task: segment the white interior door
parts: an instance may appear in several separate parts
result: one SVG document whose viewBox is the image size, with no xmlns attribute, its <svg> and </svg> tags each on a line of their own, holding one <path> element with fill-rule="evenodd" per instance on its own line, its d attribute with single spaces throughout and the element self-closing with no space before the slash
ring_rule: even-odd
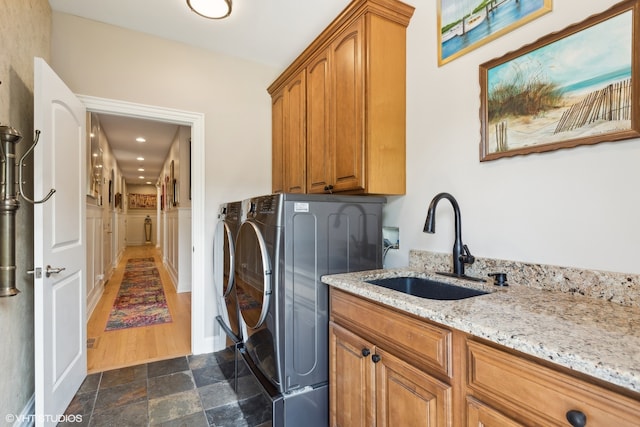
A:
<svg viewBox="0 0 640 427">
<path fill-rule="evenodd" d="M 36 426 L 55 426 L 55 415 L 63 414 L 86 375 L 86 247 L 85 225 L 86 163 L 86 126 L 85 107 L 53 71 L 44 60 L 35 57 L 34 108 L 34 128 L 41 131 L 40 140 L 34 151 L 34 199 L 42 198 L 53 187 L 56 191 L 49 201 L 34 206 L 35 327 L 35 382 Z"/>
</svg>

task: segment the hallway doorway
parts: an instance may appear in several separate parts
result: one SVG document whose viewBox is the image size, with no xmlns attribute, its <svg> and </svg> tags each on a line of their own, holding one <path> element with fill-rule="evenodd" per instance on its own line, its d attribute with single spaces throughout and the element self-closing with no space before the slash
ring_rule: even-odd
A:
<svg viewBox="0 0 640 427">
<path fill-rule="evenodd" d="M 168 122 L 190 127 L 191 131 L 191 226 L 191 279 L 192 285 L 190 303 L 191 312 L 190 337 L 191 353 L 196 354 L 210 352 L 212 347 L 205 335 L 205 288 L 207 269 L 211 266 L 204 260 L 204 252 L 208 244 L 206 240 L 205 227 L 205 210 L 204 206 L 205 170 L 204 115 L 199 113 L 138 104 L 123 101 L 79 95 L 78 97 L 90 112 L 128 116 L 138 118 Z"/>
<path fill-rule="evenodd" d="M 177 293 L 175 286 L 163 264 L 161 252 L 151 244 L 143 246 L 130 246 L 126 248 L 122 257 L 112 275 L 105 285 L 104 292 L 88 321 L 87 330 L 87 367 L 88 374 L 187 355 L 191 354 L 191 336 L 190 332 L 191 314 L 191 292 Z M 106 331 L 105 328 L 122 281 L 127 261 L 135 258 L 153 258 L 161 279 L 167 303 L 171 316 L 171 322 L 153 325 Z"/>
</svg>

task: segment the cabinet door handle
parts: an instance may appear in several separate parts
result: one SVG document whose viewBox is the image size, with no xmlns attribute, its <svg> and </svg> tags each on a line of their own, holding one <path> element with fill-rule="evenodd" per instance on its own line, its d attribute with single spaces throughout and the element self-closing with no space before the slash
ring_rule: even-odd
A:
<svg viewBox="0 0 640 427">
<path fill-rule="evenodd" d="M 586 426 L 587 420 L 587 419 L 586 415 L 582 412 L 578 410 L 571 410 L 566 413 L 566 417 L 572 427 L 582 427 Z"/>
<path fill-rule="evenodd" d="M 370 350 L 367 348 L 363 348 L 361 351 L 362 356 L 365 357 L 369 356 L 370 354 Z"/>
<path fill-rule="evenodd" d="M 377 355 L 379 354 L 375 354 L 372 356 L 372 360 L 374 363 L 378 363 L 381 359 L 381 356 Z"/>
<path fill-rule="evenodd" d="M 327 185 L 324 187 L 324 191 L 326 191 L 331 192 L 333 189 L 333 185 Z"/>
</svg>

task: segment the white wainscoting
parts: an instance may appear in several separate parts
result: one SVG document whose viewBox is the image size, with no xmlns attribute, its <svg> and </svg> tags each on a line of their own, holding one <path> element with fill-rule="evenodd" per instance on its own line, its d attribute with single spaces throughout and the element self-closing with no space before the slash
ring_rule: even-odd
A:
<svg viewBox="0 0 640 427">
<path fill-rule="evenodd" d="M 177 292 L 190 292 L 192 287 L 192 263 L 191 225 L 191 208 L 178 208 L 178 223 L 179 227 L 178 240 L 178 263 L 181 267 L 178 271 L 178 283 Z"/>
<path fill-rule="evenodd" d="M 191 292 L 191 208 L 177 208 L 163 213 L 164 230 L 163 247 L 163 252 L 164 264 L 176 287 L 176 292 Z"/>
<path fill-rule="evenodd" d="M 105 273 L 103 251 L 104 245 L 103 212 L 102 207 L 88 204 L 86 209 L 87 261 L 87 288 L 86 292 L 87 296 L 87 319 L 88 319 L 103 293 L 105 280 Z"/>
<path fill-rule="evenodd" d="M 148 244 L 151 244 L 155 246 L 156 240 L 156 235 L 155 230 L 157 226 L 156 221 L 156 211 L 145 211 L 129 210 L 127 214 L 127 219 L 126 238 L 128 246 L 136 246 Z M 145 220 L 148 215 L 151 220 L 151 239 L 149 243 L 147 243 L 145 233 Z"/>
</svg>

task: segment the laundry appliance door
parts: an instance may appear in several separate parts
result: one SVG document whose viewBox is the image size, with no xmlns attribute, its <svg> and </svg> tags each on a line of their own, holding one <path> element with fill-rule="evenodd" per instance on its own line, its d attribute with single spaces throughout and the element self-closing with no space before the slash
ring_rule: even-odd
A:
<svg viewBox="0 0 640 427">
<path fill-rule="evenodd" d="M 244 340 L 246 351 L 253 362 L 272 383 L 277 386 L 279 381 L 276 352 L 275 321 L 271 306 L 274 302 L 272 284 L 273 271 L 269 248 L 261 231 L 259 224 L 251 220 L 247 220 L 241 226 L 238 233 L 236 244 L 235 271 L 235 283 L 241 315 L 247 327 L 247 336 Z"/>
<path fill-rule="evenodd" d="M 219 270 L 214 272 L 215 289 L 219 315 L 215 318 L 224 331 L 227 337 L 227 346 L 239 343 L 242 339 L 241 325 L 239 319 L 240 315 L 234 286 L 235 242 L 235 236 L 233 231 L 227 221 L 222 220 L 217 224 L 214 242 L 214 269 Z"/>
<path fill-rule="evenodd" d="M 232 292 L 234 279 L 234 264 L 235 250 L 234 237 L 230 228 L 226 222 L 223 222 L 223 267 L 222 271 L 223 279 L 222 283 L 223 287 L 222 289 L 223 295 L 226 299 Z"/>
</svg>

